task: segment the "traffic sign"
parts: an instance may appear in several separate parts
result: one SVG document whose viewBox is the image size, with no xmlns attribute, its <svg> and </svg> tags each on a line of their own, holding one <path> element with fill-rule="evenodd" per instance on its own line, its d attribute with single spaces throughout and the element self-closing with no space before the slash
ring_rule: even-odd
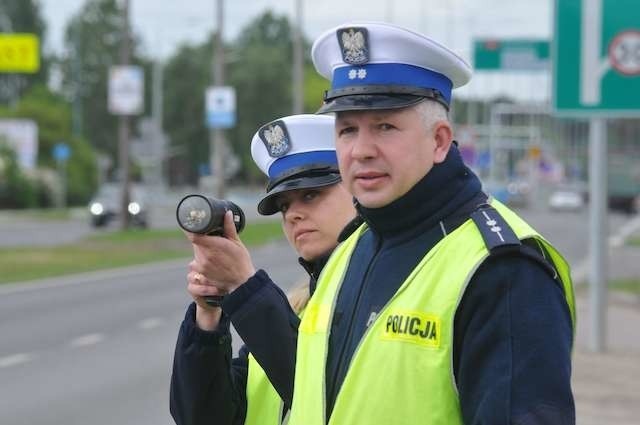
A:
<svg viewBox="0 0 640 425">
<path fill-rule="evenodd" d="M 474 66 L 475 70 L 489 70 L 520 71 L 545 70 L 549 68 L 549 41 L 536 39 L 483 39 L 474 41 Z"/>
<path fill-rule="evenodd" d="M 12 33 L 10 34 L 4 33 L 0 35 L 0 73 L 36 73 L 40 68 L 39 39 L 35 34 L 25 33 Z"/>
<path fill-rule="evenodd" d="M 112 66 L 109 71 L 108 96 L 108 108 L 111 113 L 117 115 L 134 115 L 142 113 L 144 109 L 144 76 L 143 69 L 139 66 Z"/>
<path fill-rule="evenodd" d="M 555 0 L 555 36 L 552 50 L 553 64 L 553 100 L 554 110 L 560 115 L 616 117 L 640 117 L 640 35 L 640 8 L 637 0 Z"/>
<path fill-rule="evenodd" d="M 71 148 L 65 143 L 60 142 L 54 145 L 52 152 L 54 159 L 58 162 L 63 162 L 67 161 L 70 156 L 71 152 Z"/>
<path fill-rule="evenodd" d="M 235 89 L 230 86 L 213 86 L 206 89 L 206 123 L 209 128 L 232 128 L 235 124 L 235 118 L 236 100 Z"/>
</svg>

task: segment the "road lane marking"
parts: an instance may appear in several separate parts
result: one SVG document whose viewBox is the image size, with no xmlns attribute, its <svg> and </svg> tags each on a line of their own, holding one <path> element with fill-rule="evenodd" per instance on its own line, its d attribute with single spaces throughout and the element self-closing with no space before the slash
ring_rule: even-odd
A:
<svg viewBox="0 0 640 425">
<path fill-rule="evenodd" d="M 616 248 L 622 246 L 628 238 L 638 230 L 640 229 L 640 215 L 627 222 L 619 229 L 617 234 L 613 235 L 609 240 L 610 245 L 612 248 Z"/>
<path fill-rule="evenodd" d="M 96 344 L 104 340 L 103 334 L 97 333 L 94 333 L 81 336 L 72 340 L 70 344 L 73 347 L 82 347 Z"/>
<path fill-rule="evenodd" d="M 155 317 L 151 317 L 153 318 L 148 318 L 143 320 L 138 323 L 138 328 L 144 330 L 150 330 L 158 327 L 162 325 L 163 321 L 163 319 Z"/>
<path fill-rule="evenodd" d="M 640 215 L 628 221 L 621 226 L 616 233 L 608 238 L 608 245 L 610 250 L 621 247 L 631 235 L 633 235 L 636 231 L 640 229 Z M 590 259 L 588 253 L 575 267 L 572 267 L 572 277 L 574 284 L 587 283 L 588 273 L 589 275 Z"/>
<path fill-rule="evenodd" d="M 18 353 L 10 356 L 0 357 L 0 368 L 4 368 L 13 366 L 25 363 L 31 360 L 35 357 L 33 354 L 27 353 Z"/>
</svg>

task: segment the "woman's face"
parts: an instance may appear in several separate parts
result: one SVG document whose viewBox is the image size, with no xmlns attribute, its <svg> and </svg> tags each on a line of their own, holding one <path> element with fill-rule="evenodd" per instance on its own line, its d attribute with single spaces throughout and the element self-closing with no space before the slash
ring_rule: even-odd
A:
<svg viewBox="0 0 640 425">
<path fill-rule="evenodd" d="M 335 248 L 339 234 L 346 224 L 355 217 L 356 212 L 352 202 L 352 196 L 344 187 L 341 182 L 330 186 L 316 188 L 292 190 L 279 195 L 276 201 L 283 218 L 283 230 L 289 242 L 301 257 L 308 261 L 312 261 L 327 253 Z"/>
</svg>

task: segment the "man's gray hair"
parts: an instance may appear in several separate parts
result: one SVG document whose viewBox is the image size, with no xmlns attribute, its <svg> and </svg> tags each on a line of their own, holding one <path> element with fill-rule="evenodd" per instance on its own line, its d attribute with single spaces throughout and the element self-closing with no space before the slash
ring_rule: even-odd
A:
<svg viewBox="0 0 640 425">
<path fill-rule="evenodd" d="M 433 132 L 434 125 L 440 121 L 445 121 L 449 122 L 448 113 L 447 109 L 440 103 L 432 100 L 427 99 L 419 103 L 414 107 L 422 119 L 426 129 L 429 133 Z"/>
</svg>

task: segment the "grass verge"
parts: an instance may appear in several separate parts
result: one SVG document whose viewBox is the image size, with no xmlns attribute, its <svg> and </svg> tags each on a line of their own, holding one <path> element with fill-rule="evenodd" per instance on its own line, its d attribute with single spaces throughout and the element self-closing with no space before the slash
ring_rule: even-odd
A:
<svg viewBox="0 0 640 425">
<path fill-rule="evenodd" d="M 189 258 L 192 252 L 189 244 L 181 230 L 129 230 L 95 235 L 74 243 L 48 247 L 21 247 L 0 249 L 0 283 L 16 282 L 119 267 L 179 258 Z M 247 225 L 241 236 L 244 243 L 248 246 L 254 246 L 283 237 L 279 222 L 264 221 Z"/>
<path fill-rule="evenodd" d="M 622 280 L 618 280 L 611 282 L 609 286 L 611 290 L 616 290 L 634 294 L 640 295 L 640 279 L 624 279 Z"/>
</svg>

